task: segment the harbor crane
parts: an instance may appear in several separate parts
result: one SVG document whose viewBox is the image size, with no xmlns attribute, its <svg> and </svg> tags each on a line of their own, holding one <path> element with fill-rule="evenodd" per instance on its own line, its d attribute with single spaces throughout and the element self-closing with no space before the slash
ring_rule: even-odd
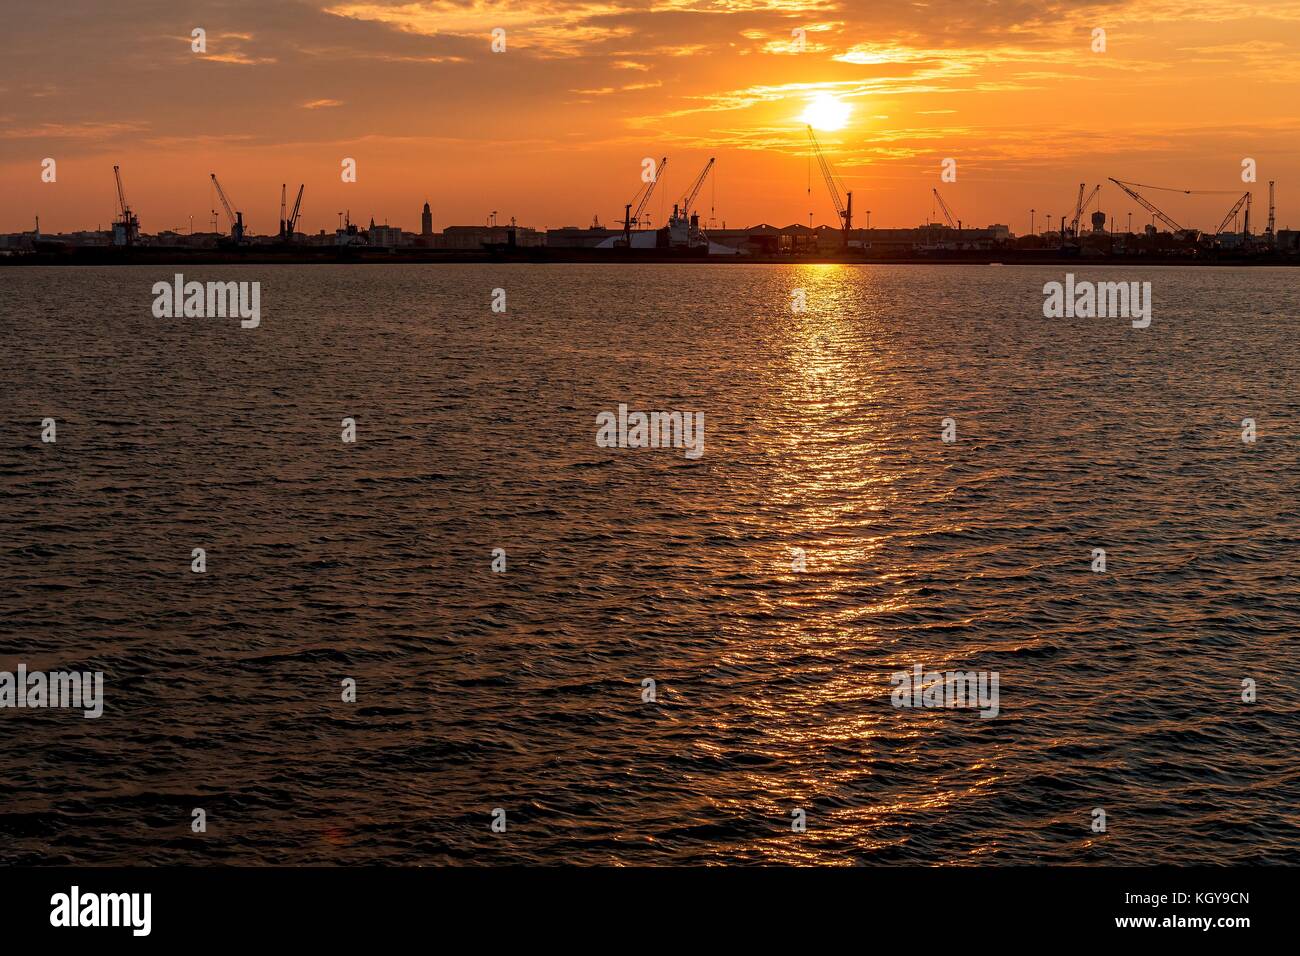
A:
<svg viewBox="0 0 1300 956">
<path fill-rule="evenodd" d="M 690 208 L 694 203 L 707 178 L 715 163 L 715 158 L 711 157 L 705 167 L 688 188 L 677 205 L 679 206 L 675 211 L 683 220 L 690 217 Z"/>
<path fill-rule="evenodd" d="M 1073 215 L 1068 226 L 1067 236 L 1078 238 L 1080 231 L 1080 221 L 1085 210 L 1099 193 L 1101 186 L 1097 184 L 1085 197 L 1084 192 L 1086 187 L 1086 183 L 1080 183 L 1078 195 Z"/>
<path fill-rule="evenodd" d="M 1144 185 L 1136 183 L 1127 183 L 1109 176 L 1110 181 L 1117 185 L 1140 205 L 1163 223 L 1175 234 L 1189 232 L 1181 226 L 1164 212 L 1137 192 L 1131 187 Z M 1142 187 L 1146 188 L 1160 188 L 1158 187 Z"/>
<path fill-rule="evenodd" d="M 1252 199 L 1252 194 L 1247 190 L 1235 203 L 1229 210 L 1213 233 L 1214 236 L 1218 236 L 1245 205 L 1245 213 L 1243 223 L 1244 227 L 1242 232 L 1243 236 L 1249 236 L 1250 230 L 1250 214 Z"/>
<path fill-rule="evenodd" d="M 115 245 L 134 246 L 139 238 L 139 223 L 138 218 L 128 205 L 125 195 L 119 165 L 114 165 L 113 169 L 115 178 L 120 218 L 114 222 L 113 232 Z"/>
<path fill-rule="evenodd" d="M 1231 190 L 1199 190 L 1154 186 L 1117 180 L 1112 177 L 1111 180 L 1176 234 L 1181 233 L 1194 240 L 1198 235 L 1196 230 L 1183 228 L 1152 203 L 1136 192 L 1136 188 L 1140 188 L 1181 193 L 1185 195 L 1236 195 Z M 1250 209 L 1250 198 L 1242 197 L 1247 209 Z M 1235 214 L 1236 206 L 1225 220 L 1225 224 Z"/>
<path fill-rule="evenodd" d="M 845 191 L 845 198 L 841 198 L 842 185 L 838 181 L 815 136 L 812 126 L 808 124 L 807 132 L 815 153 L 843 231 L 843 245 L 846 250 L 849 245 L 849 237 L 852 226 L 852 191 Z"/>
<path fill-rule="evenodd" d="M 241 212 L 234 211 L 215 173 L 211 173 L 210 178 L 215 187 L 218 196 L 231 224 L 231 236 L 236 243 L 242 243 L 244 239 L 244 225 Z"/>
<path fill-rule="evenodd" d="M 114 165 L 113 167 L 115 178 L 119 209 L 123 221 L 129 220 L 130 211 L 125 198 L 124 189 L 120 173 L 120 166 Z"/>
<path fill-rule="evenodd" d="M 936 188 L 932 188 L 932 192 L 940 210 L 943 214 L 949 228 L 956 229 L 960 232 L 960 228 L 959 221 L 956 221 L 948 206 Z"/>
<path fill-rule="evenodd" d="M 285 185 L 282 184 L 281 220 L 280 233 L 281 241 L 291 242 L 296 230 L 305 184 L 300 185 L 292 212 L 286 219 L 285 212 Z"/>
<path fill-rule="evenodd" d="M 667 156 L 660 159 L 655 175 L 649 180 L 644 182 L 633 197 L 631 202 L 625 205 L 625 214 L 623 222 L 623 237 L 620 245 L 630 248 L 632 228 L 641 223 L 645 210 L 659 180 L 668 162 Z"/>
</svg>

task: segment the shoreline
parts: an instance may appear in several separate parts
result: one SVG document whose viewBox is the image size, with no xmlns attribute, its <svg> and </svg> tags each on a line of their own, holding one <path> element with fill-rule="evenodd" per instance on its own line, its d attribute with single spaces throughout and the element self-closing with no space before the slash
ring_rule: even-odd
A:
<svg viewBox="0 0 1300 956">
<path fill-rule="evenodd" d="M 839 255 L 754 255 L 714 256 L 658 250 L 601 250 L 530 248 L 507 250 L 445 250 L 407 249 L 392 251 L 365 249 L 305 248 L 188 249 L 175 247 L 89 248 L 0 255 L 0 266 L 62 266 L 151 265 L 181 266 L 294 264 L 299 265 L 464 264 L 474 263 L 587 264 L 624 265 L 649 264 L 938 265 L 1163 266 L 1210 266 L 1229 267 L 1300 266 L 1300 257 L 1277 254 L 1234 257 L 1171 255 L 1085 256 L 1066 250 L 998 250 L 919 255 L 877 256 L 857 254 Z"/>
</svg>

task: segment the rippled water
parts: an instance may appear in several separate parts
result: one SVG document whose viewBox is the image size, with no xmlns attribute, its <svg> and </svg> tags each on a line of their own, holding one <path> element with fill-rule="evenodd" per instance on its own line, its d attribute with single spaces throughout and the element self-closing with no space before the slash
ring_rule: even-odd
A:
<svg viewBox="0 0 1300 956">
<path fill-rule="evenodd" d="M 1299 271 L 1165 268 L 1090 276 L 1152 280 L 1156 318 L 1143 332 L 1121 319 L 1043 319 L 1042 288 L 1061 268 L 486 265 L 196 269 L 186 278 L 261 281 L 262 327 L 245 331 L 232 319 L 154 319 L 151 287 L 169 268 L 0 269 L 0 379 L 3 383 L 0 669 L 100 668 L 107 677 L 105 714 L 1 709 L 0 860 L 11 862 L 1080 863 L 1300 862 L 1300 649 Z M 889 674 L 913 666 L 1000 672 L 1000 715 L 891 707 Z M 705 453 L 597 448 L 594 417 L 618 406 L 706 413 Z M 39 441 L 43 418 L 57 418 L 57 444 Z M 791 809 L 806 809 L 808 833 L 791 833 Z M 190 572 L 193 547 L 207 549 L 207 573 Z M 194 807 L 207 810 L 208 833 L 190 832 Z M 357 443 L 340 441 L 342 418 L 356 418 Z M 1255 418 L 1260 440 L 1242 443 L 1241 420 Z M 492 289 L 507 290 L 507 314 L 491 312 Z M 1242 678 L 1257 680 L 1258 701 L 1241 702 Z M 939 440 L 944 417 L 956 419 L 958 442 Z M 495 807 L 507 809 L 507 833 L 490 832 Z M 1107 573 L 1090 570 L 1095 547 L 1107 549 Z M 358 683 L 356 704 L 340 700 L 343 678 Z M 492 573 L 493 548 L 506 549 L 507 572 Z M 645 677 L 657 681 L 657 703 L 641 702 Z M 1096 807 L 1107 811 L 1108 833 L 1091 832 Z M 807 312 L 790 311 L 795 288 L 806 289 Z M 793 548 L 805 549 L 807 571 L 792 572 Z"/>
</svg>

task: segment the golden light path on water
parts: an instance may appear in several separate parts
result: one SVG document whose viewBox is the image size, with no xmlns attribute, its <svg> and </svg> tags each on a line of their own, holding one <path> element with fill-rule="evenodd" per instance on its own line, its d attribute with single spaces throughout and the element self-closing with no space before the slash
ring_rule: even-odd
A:
<svg viewBox="0 0 1300 956">
<path fill-rule="evenodd" d="M 770 422 L 778 445 L 770 450 L 772 478 L 765 491 L 774 512 L 797 514 L 802 525 L 790 531 L 790 545 L 763 556 L 775 567 L 785 566 L 803 587 L 758 596 L 773 617 L 792 620 L 779 631 L 729 643 L 722 663 L 739 671 L 797 669 L 801 677 L 782 690 L 746 697 L 746 712 L 738 723 L 763 734 L 758 749 L 785 756 L 773 776 L 757 768 L 727 790 L 769 795 L 790 790 L 792 776 L 811 794 L 838 787 L 865 792 L 862 759 L 869 756 L 883 719 L 887 719 L 894 764 L 922 780 L 932 775 L 924 766 L 924 748 L 934 716 L 924 715 L 901 730 L 895 717 L 881 718 L 880 703 L 890 691 L 882 675 L 842 666 L 855 658 L 855 648 L 871 647 L 873 656 L 886 656 L 870 623 L 874 616 L 906 608 L 912 598 L 906 574 L 888 551 L 897 538 L 881 526 L 894 510 L 899 470 L 882 466 L 882 456 L 897 428 L 891 418 L 898 369 L 906 365 L 891 327 L 898 321 L 881 299 L 877 272 L 832 264 L 814 264 L 789 269 L 789 310 L 779 319 L 778 342 L 783 361 L 764 393 L 771 401 L 758 415 Z M 900 816 L 919 813 L 939 814 L 999 779 L 973 758 L 959 787 L 932 781 L 877 802 L 856 799 L 816 811 L 817 837 L 854 842 L 864 855 L 887 847 L 899 838 L 876 835 L 876 831 Z M 792 841 L 776 833 L 754 841 L 748 851 L 770 862 L 827 862 L 817 840 Z M 752 813 L 752 796 L 718 797 L 716 809 L 721 817 Z M 863 583 L 888 584 L 877 601 L 862 602 Z M 792 807 L 773 801 L 772 815 L 789 819 Z M 803 548 L 806 571 L 795 572 L 796 547 Z M 911 666 L 905 648 L 896 648 L 900 670 Z"/>
</svg>

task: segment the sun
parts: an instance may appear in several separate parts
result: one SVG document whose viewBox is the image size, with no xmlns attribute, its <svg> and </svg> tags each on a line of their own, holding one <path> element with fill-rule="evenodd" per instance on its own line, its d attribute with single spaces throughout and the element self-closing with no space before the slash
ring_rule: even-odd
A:
<svg viewBox="0 0 1300 956">
<path fill-rule="evenodd" d="M 852 108 L 849 104 L 842 102 L 832 94 L 823 92 L 818 94 L 810 100 L 800 120 L 818 130 L 833 131 L 841 129 L 847 124 Z"/>
</svg>

